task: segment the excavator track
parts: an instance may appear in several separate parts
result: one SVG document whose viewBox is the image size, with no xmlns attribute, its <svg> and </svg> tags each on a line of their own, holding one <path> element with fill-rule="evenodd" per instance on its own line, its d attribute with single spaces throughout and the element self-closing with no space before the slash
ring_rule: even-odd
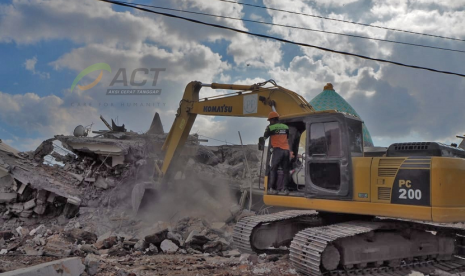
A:
<svg viewBox="0 0 465 276">
<path fill-rule="evenodd" d="M 342 276 L 347 275 L 382 276 L 403 276 L 410 275 L 413 270 L 420 272 L 425 275 L 451 275 L 459 273 L 465 271 L 465 260 L 463 259 L 456 258 L 449 261 L 420 261 L 405 263 L 397 267 L 389 267 L 369 268 L 361 269 L 341 270 L 337 270 L 329 272 L 323 273 L 323 275 L 340 275 Z"/>
<path fill-rule="evenodd" d="M 322 226 L 322 220 L 315 211 L 305 210 L 290 210 L 266 215 L 250 216 L 242 218 L 239 222 L 236 223 L 233 234 L 233 239 L 235 246 L 243 252 L 251 253 L 265 251 L 263 250 L 258 250 L 254 247 L 254 243 L 252 237 L 254 234 L 254 230 L 257 230 L 261 225 L 276 222 L 281 222 L 292 221 L 298 219 L 304 222 L 307 227 L 314 226 Z M 278 248 L 274 249 L 270 248 L 267 252 L 280 250 Z"/>
<path fill-rule="evenodd" d="M 369 221 L 353 221 L 319 227 L 314 227 L 305 229 L 296 234 L 291 244 L 290 251 L 290 259 L 296 270 L 302 274 L 315 276 L 326 275 L 372 275 L 376 276 L 399 275 L 407 275 L 413 270 L 421 272 L 427 275 L 433 275 L 437 270 L 448 273 L 455 273 L 465 271 L 465 259 L 461 258 L 463 256 L 456 256 L 449 260 L 442 260 L 427 258 L 408 258 L 389 263 L 389 260 L 378 261 L 378 265 L 371 267 L 367 267 L 367 263 L 360 265 L 351 265 L 343 268 L 337 263 L 334 264 L 334 260 L 340 257 L 334 246 L 335 242 L 343 240 L 345 238 L 354 237 L 358 235 L 369 235 L 380 230 L 404 230 L 413 229 L 421 231 L 439 231 L 462 235 L 464 229 L 427 225 L 413 222 L 395 221 L 384 220 L 375 222 Z M 463 240 L 460 235 L 455 238 L 460 242 Z M 335 267 L 328 270 L 323 267 Z M 459 243 L 458 247 L 463 247 Z"/>
</svg>

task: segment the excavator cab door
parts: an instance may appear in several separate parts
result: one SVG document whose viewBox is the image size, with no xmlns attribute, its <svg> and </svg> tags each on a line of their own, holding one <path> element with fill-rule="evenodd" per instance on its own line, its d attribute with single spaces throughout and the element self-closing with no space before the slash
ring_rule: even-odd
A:
<svg viewBox="0 0 465 276">
<path fill-rule="evenodd" d="M 307 132 L 306 149 L 306 196 L 312 198 L 352 200 L 353 183 L 352 166 L 352 155 L 363 156 L 363 143 L 362 122 L 356 118 L 349 118 L 341 113 L 329 113 L 325 114 L 313 115 L 306 118 L 306 128 Z"/>
</svg>

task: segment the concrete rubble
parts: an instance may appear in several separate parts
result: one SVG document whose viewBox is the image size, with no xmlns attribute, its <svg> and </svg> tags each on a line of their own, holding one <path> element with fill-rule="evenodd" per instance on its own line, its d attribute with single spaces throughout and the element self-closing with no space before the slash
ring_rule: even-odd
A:
<svg viewBox="0 0 465 276">
<path fill-rule="evenodd" d="M 157 113 L 155 119 L 149 132 L 142 134 L 126 131 L 98 131 L 98 137 L 79 137 L 58 135 L 43 142 L 35 151 L 27 152 L 19 152 L 4 143 L 0 143 L 0 213 L 5 221 L 14 217 L 25 218 L 37 218 L 62 215 L 69 219 L 77 215 L 81 206 L 96 207 L 112 203 L 104 191 L 110 189 L 120 189 L 119 195 L 130 193 L 135 183 L 156 177 L 155 163 L 162 159 L 161 148 L 167 134 L 160 134 L 161 123 Z M 184 151 L 186 155 L 194 155 L 198 144 L 195 136 L 190 136 Z M 113 200 L 121 202 L 121 198 L 115 197 Z M 113 128 L 117 127 L 113 122 Z"/>
<path fill-rule="evenodd" d="M 75 136 L 57 135 L 45 141 L 34 151 L 20 152 L 0 141 L 0 253 L 3 261 L 0 265 L 0 272 L 12 272 L 18 268 L 30 268 L 34 271 L 56 265 L 78 260 L 82 263 L 83 271 L 73 275 L 152 275 L 168 271 L 165 275 L 211 274 L 215 275 L 258 275 L 267 269 L 253 271 L 254 262 L 240 263 L 241 254 L 232 245 L 232 231 L 235 221 L 241 217 L 253 213 L 241 210 L 236 196 L 252 182 L 258 183 L 260 153 L 254 146 L 245 146 L 245 154 L 250 167 L 250 172 L 245 166 L 244 151 L 242 147 L 233 145 L 214 147 L 200 146 L 198 136 L 190 135 L 183 151 L 184 170 L 182 176 L 177 178 L 181 184 L 170 187 L 164 196 L 152 195 L 162 201 L 148 208 L 148 213 L 135 214 L 131 212 L 131 192 L 135 184 L 152 181 L 158 177 L 157 166 L 161 166 L 163 155 L 160 149 L 166 138 L 159 116 L 156 114 L 149 130 L 143 134 L 127 131 L 125 127 L 107 123 L 108 130 L 94 131 L 95 137 L 88 137 L 86 133 Z M 289 265 L 283 260 L 279 265 L 284 268 L 279 275 L 286 275 Z M 189 187 L 184 186 L 186 174 L 190 177 Z"/>
<path fill-rule="evenodd" d="M 150 227 L 143 228 L 141 232 L 125 233 L 109 232 L 99 235 L 83 229 L 76 219 L 72 219 L 64 227 L 56 224 L 41 225 L 34 227 L 22 227 L 16 231 L 6 231 L 2 232 L 1 246 L 4 256 L 10 258 L 30 258 L 29 260 L 36 261 L 40 258 L 57 258 L 56 263 L 69 267 L 68 261 L 78 259 L 83 265 L 82 271 L 71 275 L 153 275 L 157 273 L 171 271 L 173 275 L 185 275 L 199 273 L 219 272 L 215 275 L 257 275 L 279 268 L 280 273 L 266 275 L 288 275 L 289 265 L 285 260 L 285 256 L 257 256 L 241 253 L 232 247 L 232 238 L 233 224 L 224 224 L 218 229 L 219 222 L 210 222 L 205 219 L 186 217 L 175 222 L 158 221 Z M 35 271 L 49 267 L 50 263 L 42 263 L 39 268 L 30 267 L 25 271 Z M 43 275 L 41 274 L 21 274 L 15 271 L 10 271 L 8 275 Z M 3 262 L 0 266 L 0 272 L 8 269 Z M 73 263 L 76 268 L 81 267 Z M 49 275 L 62 275 L 50 273 Z M 81 274 L 84 269 L 86 274 Z"/>
</svg>

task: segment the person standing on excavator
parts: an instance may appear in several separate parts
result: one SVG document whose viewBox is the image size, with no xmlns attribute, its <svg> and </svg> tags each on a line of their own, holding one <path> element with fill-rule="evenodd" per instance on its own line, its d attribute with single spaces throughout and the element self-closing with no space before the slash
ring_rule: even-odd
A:
<svg viewBox="0 0 465 276">
<path fill-rule="evenodd" d="M 289 194 L 288 185 L 290 170 L 289 171 L 290 153 L 288 140 L 289 132 L 289 127 L 285 124 L 279 122 L 279 114 L 273 110 L 268 116 L 268 120 L 270 123 L 265 130 L 264 137 L 261 137 L 262 141 L 270 137 L 273 152 L 271 160 L 271 167 L 269 179 L 269 194 L 277 194 L 278 192 L 287 195 Z M 282 184 L 280 183 L 280 187 L 276 187 L 278 175 L 278 168 L 281 167 L 283 171 L 283 179 Z"/>
</svg>

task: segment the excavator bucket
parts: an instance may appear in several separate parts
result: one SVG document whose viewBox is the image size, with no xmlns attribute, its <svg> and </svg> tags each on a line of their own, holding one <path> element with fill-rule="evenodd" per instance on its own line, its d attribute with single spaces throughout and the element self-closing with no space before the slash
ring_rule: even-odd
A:
<svg viewBox="0 0 465 276">
<path fill-rule="evenodd" d="M 139 210 L 143 208 L 144 202 L 150 201 L 149 198 L 150 196 L 150 199 L 156 200 L 157 194 L 158 196 L 157 189 L 158 187 L 154 181 L 146 181 L 148 182 L 143 182 L 137 183 L 134 187 L 132 191 L 131 200 L 132 207 L 134 214 L 138 214 Z"/>
<path fill-rule="evenodd" d="M 146 201 L 150 201 L 150 197 L 156 197 L 158 193 L 157 194 L 157 189 L 159 185 L 153 180 L 149 181 L 146 181 L 138 183 L 135 185 L 132 191 L 131 200 L 132 207 L 134 214 L 137 214 Z M 153 119 L 150 127 L 146 134 L 164 134 L 163 126 L 158 112 L 156 112 Z M 156 173 L 159 174 L 161 173 L 159 166 L 155 164 Z"/>
</svg>

